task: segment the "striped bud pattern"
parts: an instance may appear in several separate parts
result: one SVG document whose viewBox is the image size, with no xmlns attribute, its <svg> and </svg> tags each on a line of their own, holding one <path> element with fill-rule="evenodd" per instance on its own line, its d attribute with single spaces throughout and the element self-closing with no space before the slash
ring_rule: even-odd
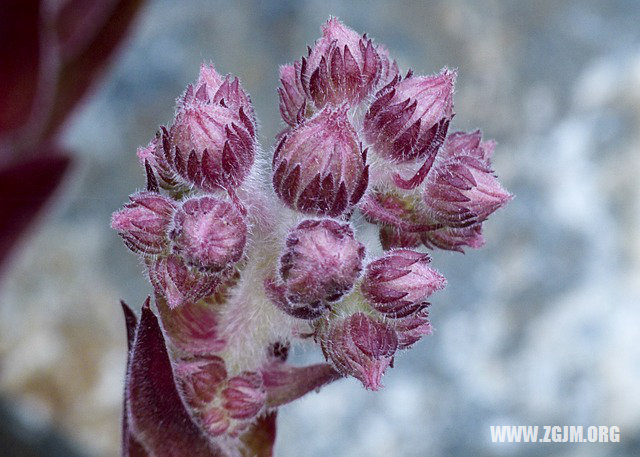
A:
<svg viewBox="0 0 640 457">
<path fill-rule="evenodd" d="M 405 317 L 427 306 L 426 298 L 436 291 L 443 289 L 446 285 L 446 279 L 430 266 L 430 258 L 427 254 L 405 249 L 391 251 L 387 255 L 372 262 L 367 266 L 366 271 L 361 287 L 362 293 L 377 311 L 389 317 Z"/>
<path fill-rule="evenodd" d="M 342 24 L 339 20 L 332 18 L 322 27 L 322 37 L 315 43 L 313 48 L 308 48 L 308 55 L 295 63 L 281 67 L 280 78 L 282 87 L 278 89 L 282 117 L 289 125 L 294 126 L 312 114 L 328 105 L 339 106 L 345 103 L 357 104 L 378 88 L 388 84 L 398 73 L 397 64 L 389 58 L 387 51 L 381 45 L 376 45 L 365 35 L 360 35 Z"/>
<path fill-rule="evenodd" d="M 499 183 L 490 165 L 495 142 L 483 140 L 479 131 L 448 133 L 455 114 L 453 100 L 456 72 L 446 69 L 432 76 L 414 75 L 411 69 L 403 76 L 385 48 L 331 17 L 322 28 L 322 35 L 300 60 L 280 67 L 279 103 L 285 128 L 276 136 L 270 168 L 257 143 L 257 120 L 251 100 L 236 77 L 220 75 L 211 65 L 202 65 L 198 78 L 178 100 L 174 120 L 136 152 L 146 175 L 146 191 L 134 193 L 125 207 L 112 215 L 112 226 L 144 263 L 155 294 L 155 312 L 147 298 L 139 323 L 133 311 L 123 303 L 130 350 L 123 424 L 123 454 L 194 456 L 223 455 L 273 455 L 277 408 L 344 376 L 356 377 L 366 389 L 378 390 L 397 352 L 411 347 L 433 330 L 429 318 L 430 296 L 446 286 L 446 279 L 433 267 L 424 247 L 458 251 L 483 246 L 482 223 L 512 197 Z M 326 362 L 300 367 L 288 364 L 287 357 L 297 341 L 314 342 L 322 351 Z M 370 239 L 377 231 L 380 243 Z"/>
<path fill-rule="evenodd" d="M 275 151 L 273 161 L 273 183 L 276 193 L 285 204 L 291 208 L 306 214 L 336 217 L 348 210 L 359 201 L 367 188 L 368 180 L 368 167 L 366 163 L 366 151 L 362 150 L 355 131 L 347 116 L 347 106 L 336 109 L 326 108 L 311 119 L 299 125 L 284 135 Z"/>
<path fill-rule="evenodd" d="M 155 192 L 141 192 L 130 196 L 131 202 L 125 205 L 123 209 L 113 214 L 111 224 L 112 228 L 118 231 L 125 243 L 132 251 L 146 256 L 159 254 L 167 248 L 168 241 L 167 232 L 175 207 L 174 203 L 169 199 Z"/>
<path fill-rule="evenodd" d="M 397 162 L 404 162 L 434 156 L 444 141 L 453 113 L 453 91 L 456 73 L 445 69 L 441 74 L 434 76 L 409 76 L 380 92 L 366 114 L 364 122 L 365 139 L 375 147 L 376 151 L 385 158 Z"/>
<path fill-rule="evenodd" d="M 323 345 L 323 350 L 326 356 L 342 374 L 353 376 L 360 380 L 366 389 L 377 390 L 382 386 L 381 381 L 384 372 L 393 362 L 393 358 L 398 347 L 398 339 L 395 330 L 390 326 L 363 313 L 358 312 L 344 319 L 333 321 Z"/>
<path fill-rule="evenodd" d="M 174 252 L 180 254 L 189 264 L 212 271 L 220 271 L 237 262 L 242 256 L 246 242 L 247 234 L 247 228 L 243 217 L 239 210 L 232 203 L 215 197 L 206 196 L 197 198 L 191 198 L 185 201 L 176 212 L 173 219 L 173 228 L 170 234 L 174 247 Z"/>
<path fill-rule="evenodd" d="M 242 184 L 253 164 L 256 150 L 255 133 L 256 126 L 251 101 L 240 85 L 239 80 L 228 75 L 222 79 L 212 66 L 203 65 L 196 86 L 189 85 L 185 93 L 178 102 L 175 120 L 170 128 L 161 128 L 155 140 L 146 148 L 139 150 L 138 155 L 142 161 L 146 160 L 152 165 L 166 187 L 179 183 L 207 191 L 234 188 Z"/>
</svg>

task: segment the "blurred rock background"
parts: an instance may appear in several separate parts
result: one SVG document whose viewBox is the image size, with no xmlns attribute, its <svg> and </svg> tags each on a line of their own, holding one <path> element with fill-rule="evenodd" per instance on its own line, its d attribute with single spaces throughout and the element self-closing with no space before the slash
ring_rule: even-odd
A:
<svg viewBox="0 0 640 457">
<path fill-rule="evenodd" d="M 640 104 L 640 3 L 632 0 L 501 1 L 271 1 L 151 0 L 103 83 L 70 122 L 63 142 L 77 152 L 77 165 L 55 208 L 24 242 L 0 291 L 0 388 L 2 407 L 20 433 L 47 444 L 51 428 L 69 439 L 65 446 L 47 445 L 44 455 L 112 456 L 118 454 L 121 400 L 126 351 L 124 326 L 117 300 L 139 305 L 150 291 L 137 260 L 108 227 L 110 216 L 144 180 L 134 152 L 172 117 L 175 98 L 196 78 L 201 60 L 212 60 L 220 72 L 235 72 L 251 94 L 261 124 L 260 141 L 267 151 L 281 126 L 277 101 L 277 65 L 298 59 L 319 35 L 319 27 L 331 14 L 387 46 L 402 68 L 429 75 L 446 66 L 458 68 L 455 129 L 482 128 L 486 136 L 498 140 L 494 164 L 503 184 L 517 197 L 485 225 L 487 247 L 464 255 L 435 252 L 434 263 L 449 280 L 449 288 L 433 297 L 432 320 L 436 333 L 398 357 L 380 393 L 365 392 L 356 381 L 341 381 L 280 410 L 277 456 L 442 456 L 492 455 L 631 456 L 640 454 Z M 619 425 L 621 444 L 491 444 L 489 425 Z M 300 348 L 293 355 L 300 361 L 319 360 L 319 353 Z M 6 442 L 0 432 L 0 456 Z"/>
</svg>

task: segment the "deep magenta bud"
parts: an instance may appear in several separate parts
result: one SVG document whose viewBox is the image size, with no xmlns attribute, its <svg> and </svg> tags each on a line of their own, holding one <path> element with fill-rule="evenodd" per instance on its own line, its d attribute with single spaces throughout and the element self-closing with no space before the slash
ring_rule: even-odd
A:
<svg viewBox="0 0 640 457">
<path fill-rule="evenodd" d="M 456 73 L 445 69 L 437 76 L 410 76 L 380 92 L 365 116 L 364 125 L 365 138 L 378 154 L 390 160 L 401 162 L 414 160 L 435 154 L 444 141 L 453 112 L 453 92 Z"/>
<path fill-rule="evenodd" d="M 150 280 L 157 294 L 163 296 L 166 300 L 170 308 L 175 308 L 189 302 L 195 302 L 213 294 L 220 282 L 220 278 L 211 274 L 201 272 L 187 266 L 183 259 L 175 255 L 168 255 L 170 256 L 151 260 L 148 264 Z"/>
<path fill-rule="evenodd" d="M 432 218 L 436 221 L 448 227 L 459 228 L 469 227 L 483 222 L 491 214 L 510 200 L 511 196 L 499 183 L 491 168 L 490 159 L 496 143 L 490 141 L 482 142 L 480 131 L 471 133 L 457 132 L 448 137 L 439 155 L 440 159 L 430 172 L 425 183 L 424 202 Z"/>
<path fill-rule="evenodd" d="M 251 101 L 240 85 L 238 79 L 227 76 L 223 79 L 212 66 L 203 65 L 196 86 L 189 85 L 185 93 L 178 103 L 175 121 L 169 130 L 163 127 L 159 132 L 157 138 L 146 147 L 137 151 L 140 159 L 149 163 L 160 178 L 161 183 L 165 187 L 170 187 L 179 183 L 197 187 L 206 191 L 238 187 L 247 176 L 253 164 L 256 150 L 255 133 L 256 126 Z"/>
<path fill-rule="evenodd" d="M 354 238 L 354 234 L 349 224 L 342 224 L 330 219 L 321 220 L 305 220 L 289 233 L 284 252 L 280 260 L 280 277 L 286 288 L 286 298 L 295 305 L 317 307 L 326 302 L 336 301 L 352 288 L 361 271 L 365 250 L 364 246 Z"/>
<path fill-rule="evenodd" d="M 130 196 L 131 202 L 125 205 L 123 209 L 112 214 L 111 227 L 118 231 L 127 246 L 134 252 L 145 255 L 157 255 L 166 249 L 168 240 L 167 232 L 175 207 L 174 203 L 169 199 L 155 192 L 141 192 Z"/>
<path fill-rule="evenodd" d="M 339 106 L 345 103 L 353 104 L 358 103 L 378 88 L 387 84 L 397 75 L 398 71 L 395 61 L 390 60 L 387 51 L 381 46 L 373 44 L 372 40 L 343 25 L 337 18 L 331 18 L 322 28 L 322 36 L 309 51 L 308 56 L 293 64 L 281 67 L 280 76 L 282 87 L 278 89 L 280 98 L 280 108 L 283 120 L 293 126 L 300 122 L 305 116 L 309 116 L 329 104 Z"/>
<path fill-rule="evenodd" d="M 402 318 L 428 305 L 425 299 L 435 291 L 443 289 L 446 285 L 446 279 L 435 270 L 429 266 L 430 258 L 428 254 L 405 249 L 400 249 L 391 252 L 383 257 L 372 262 L 367 266 L 361 289 L 363 294 L 375 309 L 389 317 Z"/>
<path fill-rule="evenodd" d="M 234 419 L 250 419 L 256 416 L 265 404 L 266 396 L 266 392 L 260 374 L 253 372 L 247 372 L 229 379 L 227 386 L 222 392 L 223 405 L 229 416 Z"/>
<path fill-rule="evenodd" d="M 159 178 L 159 185 L 165 189 L 172 189 L 178 186 L 178 177 L 172 166 L 168 161 L 167 157 L 164 152 L 163 141 L 165 141 L 168 149 L 168 133 L 163 126 L 157 133 L 155 137 L 151 140 L 147 146 L 138 148 L 137 155 L 143 167 L 149 165 L 157 178 Z"/>
<path fill-rule="evenodd" d="M 313 118 L 288 131 L 277 146 L 273 160 L 273 185 L 278 196 L 290 207 L 304 213 L 337 217 L 360 200 L 368 185 L 368 165 L 366 165 L 366 151 L 362 151 L 355 131 L 347 117 L 347 107 L 343 106 L 336 110 L 324 109 Z"/>
<path fill-rule="evenodd" d="M 429 314 L 427 309 L 422 309 L 412 314 L 407 316 L 393 321 L 393 325 L 397 335 L 399 349 L 405 349 L 411 346 L 421 339 L 423 336 L 432 334 L 432 328 L 429 319 Z"/>
<path fill-rule="evenodd" d="M 360 380 L 366 389 L 377 390 L 381 387 L 381 379 L 387 367 L 392 364 L 394 355 L 398 347 L 398 338 L 393 328 L 386 324 L 378 321 L 363 313 L 359 312 L 346 318 L 332 322 L 326 339 L 323 343 L 323 348 L 325 355 L 342 374 L 353 376 Z"/>
<path fill-rule="evenodd" d="M 225 381 L 220 389 L 215 389 L 215 398 L 200 411 L 200 418 L 206 431 L 215 436 L 223 435 L 236 436 L 250 425 L 255 417 L 262 411 L 266 400 L 266 392 L 260 374 L 255 372 L 244 372 Z"/>
<path fill-rule="evenodd" d="M 208 404 L 214 399 L 219 389 L 227 379 L 227 374 L 225 362 L 222 358 L 215 356 L 203 356 L 201 357 L 179 360 L 175 367 L 176 376 L 181 384 L 187 402 L 193 407 L 200 407 Z"/>
<path fill-rule="evenodd" d="M 240 260 L 246 243 L 247 227 L 243 216 L 234 204 L 216 197 L 206 196 L 186 200 L 175 213 L 170 236 L 174 244 L 174 252 L 180 254 L 189 264 L 212 271 L 220 271 Z"/>
</svg>

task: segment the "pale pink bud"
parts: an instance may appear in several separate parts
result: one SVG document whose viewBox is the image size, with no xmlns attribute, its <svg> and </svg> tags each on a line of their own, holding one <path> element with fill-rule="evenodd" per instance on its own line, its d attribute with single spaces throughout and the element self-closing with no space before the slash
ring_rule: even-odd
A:
<svg viewBox="0 0 640 457">
<path fill-rule="evenodd" d="M 247 372 L 229 379 L 227 386 L 222 392 L 222 403 L 229 416 L 234 419 L 246 420 L 255 417 L 261 410 L 265 404 L 266 394 L 261 375 L 254 372 Z"/>
<path fill-rule="evenodd" d="M 424 202 L 432 218 L 438 222 L 449 227 L 464 228 L 484 221 L 491 214 L 511 199 L 511 195 L 502 188 L 491 168 L 490 160 L 495 144 L 491 142 L 481 142 L 480 131 L 470 133 L 457 132 L 448 137 L 439 156 L 443 159 L 436 163 L 430 172 L 425 185 Z"/>
<path fill-rule="evenodd" d="M 312 114 L 307 111 L 308 106 L 302 84 L 301 71 L 301 62 L 297 61 L 292 64 L 284 65 L 280 67 L 280 79 L 282 87 L 278 88 L 280 112 L 283 120 L 293 127 Z"/>
<path fill-rule="evenodd" d="M 157 301 L 157 305 L 162 318 L 164 329 L 172 344 L 184 352 L 196 355 L 205 355 L 220 352 L 226 345 L 226 341 L 223 337 L 219 324 L 219 317 L 220 309 L 217 302 L 212 302 L 208 300 L 192 301 L 185 303 L 177 309 L 172 309 L 162 300 Z M 216 296 L 222 292 L 223 286 L 219 286 L 216 290 Z"/>
<path fill-rule="evenodd" d="M 341 224 L 328 218 L 321 220 L 305 220 L 289 233 L 284 252 L 280 259 L 280 277 L 286 288 L 286 298 L 294 304 L 315 308 L 326 302 L 336 301 L 352 288 L 360 273 L 365 252 L 364 246 L 356 240 L 349 224 Z"/>
<path fill-rule="evenodd" d="M 201 413 L 201 420 L 203 426 L 207 432 L 214 436 L 219 436 L 225 434 L 229 429 L 231 424 L 231 420 L 222 407 L 209 407 Z"/>
<path fill-rule="evenodd" d="M 400 162 L 409 161 L 435 155 L 444 141 L 453 112 L 453 90 L 456 73 L 445 69 L 437 76 L 409 76 L 379 93 L 365 116 L 364 125 L 365 139 L 374 147 L 376 152 L 387 159 Z"/>
<path fill-rule="evenodd" d="M 256 125 L 255 119 L 255 115 L 250 97 L 241 86 L 238 79 L 227 75 L 223 79 L 216 71 L 212 65 L 202 64 L 200 70 L 199 78 L 196 84 L 197 88 L 206 87 L 207 96 L 211 103 L 225 105 L 230 108 L 239 112 L 241 109 L 251 122 L 246 125 L 253 137 Z"/>
<path fill-rule="evenodd" d="M 303 117 L 323 108 L 327 104 L 338 106 L 344 103 L 358 103 L 378 88 L 388 84 L 398 73 L 396 62 L 390 60 L 387 52 L 382 46 L 376 45 L 365 35 L 361 36 L 341 23 L 337 18 L 331 18 L 322 28 L 322 36 L 308 51 L 308 56 L 293 64 L 281 68 L 282 86 L 279 90 L 281 113 L 284 121 L 293 126 L 300 122 Z"/>
<path fill-rule="evenodd" d="M 247 428 L 252 422 L 263 410 L 267 396 L 261 374 L 254 372 L 245 372 L 212 386 L 212 399 L 209 403 L 199 410 L 198 415 L 205 430 L 213 436 L 227 435 L 234 437 Z"/>
<path fill-rule="evenodd" d="M 389 325 L 378 321 L 363 313 L 359 312 L 345 318 L 331 323 L 328 334 L 323 342 L 323 350 L 326 356 L 342 374 L 353 376 L 360 380 L 366 389 L 377 390 L 381 387 L 381 379 L 387 367 L 393 363 L 393 358 L 398 346 L 398 341 L 396 333 Z"/>
<path fill-rule="evenodd" d="M 151 260 L 148 264 L 149 276 L 156 292 L 165 298 L 170 308 L 175 308 L 188 302 L 195 302 L 213 294 L 220 281 L 219 277 L 188 267 L 182 259 L 174 254 L 169 256 Z"/>
<path fill-rule="evenodd" d="M 277 146 L 273 160 L 273 184 L 276 192 L 283 202 L 292 208 L 308 214 L 338 216 L 360 200 L 368 185 L 368 165 L 366 165 L 366 151 L 361 151 L 355 130 L 347 118 L 347 107 L 343 106 L 337 110 L 325 109 L 309 120 L 288 131 Z"/>
<path fill-rule="evenodd" d="M 197 198 L 191 198 L 183 202 L 174 215 L 173 226 L 170 236 L 174 244 L 174 252 L 179 253 L 189 264 L 213 271 L 219 271 L 236 262 L 241 258 L 245 246 L 247 234 L 247 228 L 244 218 L 234 204 L 216 197 L 206 196 Z"/>
<path fill-rule="evenodd" d="M 442 249 L 460 252 L 464 252 L 464 246 L 468 246 L 475 249 L 482 247 L 485 243 L 482 233 L 482 223 L 476 223 L 467 227 L 453 228 L 447 227 L 433 231 L 420 233 L 421 240 L 425 246 L 431 248 L 436 247 Z"/>
<path fill-rule="evenodd" d="M 363 294 L 375 309 L 389 317 L 401 318 L 413 313 L 427 305 L 425 299 L 435 291 L 443 289 L 446 285 L 446 279 L 435 270 L 429 267 L 430 259 L 429 255 L 405 249 L 399 249 L 391 252 L 383 257 L 372 262 L 367 266 L 361 289 Z"/>
<path fill-rule="evenodd" d="M 228 76 L 222 79 L 211 66 L 203 66 L 196 87 L 189 85 L 185 93 L 178 103 L 175 121 L 169 131 L 162 129 L 156 147 L 153 151 L 156 170 L 161 177 L 167 168 L 186 183 L 207 191 L 238 186 L 244 181 L 252 166 L 255 155 L 255 123 L 252 106 L 248 96 L 241 87 L 237 78 L 232 79 Z"/>
<path fill-rule="evenodd" d="M 181 360 L 176 364 L 175 374 L 181 384 L 185 397 L 190 406 L 195 407 L 203 406 L 211 402 L 215 397 L 219 389 L 227 378 L 227 373 L 225 363 L 222 358 L 215 356 L 205 356 L 201 357 Z"/>
<path fill-rule="evenodd" d="M 171 200 L 155 192 L 140 192 L 130 196 L 131 202 L 125 205 L 123 209 L 112 214 L 111 227 L 118 231 L 127 246 L 134 252 L 145 255 L 155 255 L 164 251 L 167 246 L 167 232 L 175 207 Z"/>
<path fill-rule="evenodd" d="M 160 186 L 166 189 L 172 189 L 178 185 L 175 172 L 167 160 L 163 147 L 163 141 L 167 141 L 168 148 L 168 133 L 163 126 L 146 147 L 140 147 L 137 151 L 137 155 L 142 165 L 146 167 L 148 165 L 158 178 Z"/>
<path fill-rule="evenodd" d="M 399 349 L 405 349 L 411 346 L 422 338 L 422 336 L 429 335 L 432 333 L 432 328 L 428 318 L 429 314 L 426 309 L 422 309 L 413 314 L 412 314 L 400 319 L 395 319 L 393 322 L 394 328 L 397 334 Z"/>
</svg>

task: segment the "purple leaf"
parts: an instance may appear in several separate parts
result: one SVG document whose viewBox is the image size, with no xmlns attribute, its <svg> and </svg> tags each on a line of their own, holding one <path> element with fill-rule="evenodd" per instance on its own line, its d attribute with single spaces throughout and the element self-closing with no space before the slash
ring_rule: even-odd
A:
<svg viewBox="0 0 640 457">
<path fill-rule="evenodd" d="M 267 391 L 267 405 L 270 407 L 275 407 L 289 403 L 316 389 L 318 389 L 344 376 L 338 372 L 330 365 L 325 363 L 312 365 L 303 367 L 294 367 L 284 363 L 276 362 L 267 366 L 263 371 L 263 381 Z"/>
<path fill-rule="evenodd" d="M 62 155 L 54 155 L 57 151 L 43 147 L 40 156 L 0 170 L 0 213 L 2 217 L 0 221 L 0 268 L 4 264 L 13 247 L 23 233 L 27 229 L 49 200 L 61 181 L 70 163 L 69 157 Z"/>
<path fill-rule="evenodd" d="M 0 71 L 0 133 L 20 127 L 28 120 L 36 93 L 40 68 L 40 2 L 36 0 L 26 0 L 18 2 L 3 2 L 0 14 L 0 44 L 0 62 L 2 62 L 2 71 Z"/>
<path fill-rule="evenodd" d="M 137 439 L 131 434 L 129 426 L 127 402 L 125 393 L 125 398 L 123 404 L 122 435 L 122 444 L 121 453 L 122 457 L 148 457 L 149 455 Z M 131 308 L 123 301 L 120 302 L 124 313 L 127 335 L 128 354 L 127 361 L 127 371 L 129 370 L 131 350 L 134 340 L 137 323 L 137 317 Z M 148 297 L 146 303 L 150 300 Z"/>
<path fill-rule="evenodd" d="M 85 44 L 79 52 L 62 62 L 53 105 L 45 131 L 44 137 L 49 138 L 57 132 L 73 109 L 106 67 L 107 62 L 129 30 L 132 23 L 143 4 L 144 0 L 117 0 L 109 12 L 103 18 L 101 26 L 92 38 L 83 38 Z"/>
<path fill-rule="evenodd" d="M 224 457 L 222 450 L 216 445 L 208 441 L 192 420 L 179 395 L 175 382 L 170 359 L 158 321 L 147 301 L 143 307 L 140 321 L 137 328 L 133 347 L 131 352 L 127 383 L 127 400 L 131 429 L 136 436 L 155 457 Z"/>
</svg>

